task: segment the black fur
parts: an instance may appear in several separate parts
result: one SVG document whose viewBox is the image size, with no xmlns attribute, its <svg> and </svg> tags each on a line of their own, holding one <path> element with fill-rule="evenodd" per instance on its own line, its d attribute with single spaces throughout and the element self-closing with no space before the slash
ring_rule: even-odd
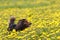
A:
<svg viewBox="0 0 60 40">
<path fill-rule="evenodd" d="M 13 17 L 11 17 L 8 29 L 8 31 L 12 31 L 14 29 L 17 31 L 21 31 L 30 26 L 32 24 L 29 22 L 25 19 L 23 19 L 19 20 L 17 24 L 14 24 L 15 18 Z"/>
<path fill-rule="evenodd" d="M 15 28 L 17 30 L 15 31 L 20 31 L 21 29 L 21 31 L 30 26 L 32 24 L 30 23 L 25 19 L 21 19 L 23 20 L 19 20 L 19 21 Z"/>
</svg>

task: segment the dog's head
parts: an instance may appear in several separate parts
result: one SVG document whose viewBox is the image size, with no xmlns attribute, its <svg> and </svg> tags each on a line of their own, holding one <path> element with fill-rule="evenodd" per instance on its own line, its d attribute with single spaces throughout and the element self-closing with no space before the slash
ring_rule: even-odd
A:
<svg viewBox="0 0 60 40">
<path fill-rule="evenodd" d="M 26 27 L 28 27 L 32 24 L 25 19 L 20 20 L 22 21 L 22 24 Z"/>
</svg>

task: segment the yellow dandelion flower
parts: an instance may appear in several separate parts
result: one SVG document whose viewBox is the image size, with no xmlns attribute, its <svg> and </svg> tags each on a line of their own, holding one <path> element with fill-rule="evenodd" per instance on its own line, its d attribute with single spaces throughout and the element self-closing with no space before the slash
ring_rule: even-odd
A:
<svg viewBox="0 0 60 40">
<path fill-rule="evenodd" d="M 60 36 L 59 36 L 56 38 L 60 40 Z"/>
<path fill-rule="evenodd" d="M 2 38 L 0 38 L 0 40 L 2 40 Z"/>
<path fill-rule="evenodd" d="M 54 30 L 49 31 L 52 32 L 54 32 Z"/>
<path fill-rule="evenodd" d="M 49 38 L 47 38 L 47 40 L 52 40 Z"/>
<path fill-rule="evenodd" d="M 60 31 L 58 30 L 55 32 L 58 33 Z"/>
<path fill-rule="evenodd" d="M 37 35 L 32 35 L 32 37 L 35 37 Z"/>
<path fill-rule="evenodd" d="M 17 36 L 18 39 L 23 38 L 22 36 Z"/>
<path fill-rule="evenodd" d="M 13 32 L 16 32 L 15 28 L 14 30 L 13 28 Z"/>
<path fill-rule="evenodd" d="M 40 40 L 42 39 L 37 39 Z"/>
<path fill-rule="evenodd" d="M 50 35 L 47 35 L 48 38 Z"/>
<path fill-rule="evenodd" d="M 47 35 L 47 33 L 46 32 L 42 32 L 43 35 Z"/>
</svg>

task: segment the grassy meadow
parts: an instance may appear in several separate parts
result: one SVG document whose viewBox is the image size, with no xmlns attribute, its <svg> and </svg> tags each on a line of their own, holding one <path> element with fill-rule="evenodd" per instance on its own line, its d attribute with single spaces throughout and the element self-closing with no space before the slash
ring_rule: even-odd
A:
<svg viewBox="0 0 60 40">
<path fill-rule="evenodd" d="M 60 40 L 60 16 L 59 18 L 60 14 L 60 0 L 0 0 L 0 40 Z M 21 19 L 25 18 L 30 22 L 33 24 L 28 28 L 25 29 L 25 30 L 18 32 L 17 33 L 14 29 L 12 32 L 8 32 L 7 29 L 9 24 L 8 23 L 10 22 L 8 22 L 10 18 L 10 16 L 15 16 L 16 18 L 15 24 L 16 23 L 17 23 L 19 19 Z"/>
</svg>

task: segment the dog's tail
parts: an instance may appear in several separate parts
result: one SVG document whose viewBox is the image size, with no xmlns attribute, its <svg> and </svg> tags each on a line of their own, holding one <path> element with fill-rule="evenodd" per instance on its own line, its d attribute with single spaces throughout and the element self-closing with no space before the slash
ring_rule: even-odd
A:
<svg viewBox="0 0 60 40">
<path fill-rule="evenodd" d="M 9 25 L 8 30 L 11 30 L 9 31 L 13 30 L 13 28 L 17 25 L 14 23 L 16 18 L 13 16 L 11 16 L 9 21 Z"/>
<path fill-rule="evenodd" d="M 9 21 L 9 23 L 14 23 L 14 22 L 16 18 L 13 16 L 12 15 Z"/>
</svg>

